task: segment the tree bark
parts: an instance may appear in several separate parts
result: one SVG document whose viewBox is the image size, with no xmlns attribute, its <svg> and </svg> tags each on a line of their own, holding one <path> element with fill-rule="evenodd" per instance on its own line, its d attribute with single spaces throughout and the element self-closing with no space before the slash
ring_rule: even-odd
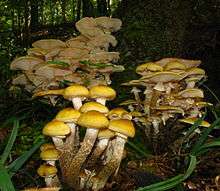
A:
<svg viewBox="0 0 220 191">
<path fill-rule="evenodd" d="M 92 2 L 90 1 L 92 0 L 82 0 L 83 6 L 82 10 L 83 8 L 83 17 L 94 17 L 94 7 Z"/>
<path fill-rule="evenodd" d="M 107 7 L 107 3 L 106 0 L 97 0 L 97 16 L 106 16 L 108 13 Z"/>
<path fill-rule="evenodd" d="M 38 11 L 38 0 L 32 0 L 30 1 L 31 5 L 31 13 L 30 11 L 31 15 L 30 27 L 31 31 L 32 31 L 36 30 L 39 24 L 39 19 L 38 21 L 39 16 Z"/>
<path fill-rule="evenodd" d="M 82 0 L 77 0 L 77 11 L 76 9 L 77 13 L 76 18 L 77 21 L 80 20 L 81 16 L 81 8 Z"/>
</svg>

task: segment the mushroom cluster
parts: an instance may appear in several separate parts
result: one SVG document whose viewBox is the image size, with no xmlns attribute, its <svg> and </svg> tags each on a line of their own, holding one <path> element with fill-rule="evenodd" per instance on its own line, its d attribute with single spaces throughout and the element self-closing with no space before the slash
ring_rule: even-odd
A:
<svg viewBox="0 0 220 191">
<path fill-rule="evenodd" d="M 198 60 L 191 60 L 176 58 L 165 58 L 158 61 L 145 63 L 137 66 L 136 71 L 141 77 L 140 79 L 131 81 L 122 85 L 133 86 L 131 91 L 134 95 L 134 99 L 125 101 L 120 105 L 127 105 L 130 110 L 137 124 L 144 125 L 145 129 L 144 130 L 146 135 L 150 140 L 148 141 L 152 143 L 152 139 L 158 136 L 159 132 L 163 129 L 169 119 L 175 119 L 178 115 L 186 120 L 179 120 L 182 122 L 191 123 L 203 115 L 203 108 L 212 104 L 203 101 L 204 95 L 203 90 L 199 89 L 196 83 L 200 81 L 201 79 L 206 77 L 204 70 L 198 67 L 202 61 Z"/>
<path fill-rule="evenodd" d="M 110 110 L 105 106 L 106 100 L 113 100 L 116 96 L 115 90 L 108 86 L 102 85 L 97 85 L 88 89 L 84 86 L 77 84 L 75 84 L 60 91 L 57 95 L 61 95 L 73 103 L 73 107 L 65 108 L 58 112 L 54 119 L 46 124 L 43 129 L 43 134 L 51 137 L 54 144 L 47 144 L 42 146 L 40 157 L 46 162 L 38 168 L 38 174 L 45 178 L 46 186 L 49 187 L 60 187 L 60 183 L 57 175 L 56 161 L 58 161 L 62 176 L 63 181 L 70 187 L 76 190 L 86 189 L 99 190 L 103 188 L 110 177 L 116 174 L 118 170 L 123 157 L 124 147 L 128 137 L 134 137 L 135 133 L 135 129 L 133 123 L 131 122 L 132 118 L 131 114 L 122 108 L 115 108 Z M 80 139 L 79 132 L 85 128 L 85 134 L 82 140 Z M 35 96 L 42 96 L 47 95 L 48 91 L 44 91 Z M 48 92 L 51 93 L 52 89 Z"/>
<path fill-rule="evenodd" d="M 120 19 L 106 17 L 92 18 L 85 17 L 76 23 L 76 27 L 81 34 L 80 35 L 69 39 L 65 42 L 57 39 L 45 39 L 36 41 L 32 45 L 33 48 L 28 49 L 26 56 L 17 58 L 11 63 L 10 68 L 21 72 L 12 80 L 12 85 L 22 85 L 27 91 L 36 93 L 43 90 L 56 89 L 63 83 L 71 84 L 76 83 L 88 86 L 99 85 L 99 84 L 108 85 L 111 83 L 110 74 L 114 72 L 119 72 L 124 70 L 123 66 L 115 65 L 119 58 L 119 52 L 109 52 L 108 50 L 110 46 L 114 47 L 117 45 L 117 41 L 111 33 L 119 30 L 122 24 Z"/>
</svg>

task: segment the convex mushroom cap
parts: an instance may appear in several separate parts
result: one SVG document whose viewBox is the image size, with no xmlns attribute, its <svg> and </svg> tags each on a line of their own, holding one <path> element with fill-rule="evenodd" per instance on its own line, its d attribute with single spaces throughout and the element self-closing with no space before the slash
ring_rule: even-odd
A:
<svg viewBox="0 0 220 191">
<path fill-rule="evenodd" d="M 178 96 L 186 98 L 204 98 L 204 94 L 202 90 L 197 88 L 189 88 L 187 89 L 186 89 L 178 93 Z"/>
<path fill-rule="evenodd" d="M 50 122 L 45 125 L 43 129 L 43 133 L 44 135 L 53 136 L 65 136 L 69 134 L 70 132 L 70 128 L 63 122 L 55 120 L 54 120 Z"/>
<path fill-rule="evenodd" d="M 64 48 L 66 47 L 66 43 L 60 40 L 56 39 L 44 39 L 36 41 L 31 45 L 35 48 L 38 48 L 48 50 L 58 48 Z"/>
<path fill-rule="evenodd" d="M 40 154 L 40 158 L 43 160 L 49 161 L 53 161 L 58 160 L 59 156 L 59 153 L 57 149 L 54 148 L 52 149 L 43 150 Z"/>
<path fill-rule="evenodd" d="M 38 175 L 42 177 L 52 177 L 56 175 L 57 173 L 57 168 L 54 166 L 44 164 L 40 166 L 37 170 Z"/>
<path fill-rule="evenodd" d="M 109 111 L 108 116 L 108 117 L 110 120 L 115 119 L 126 119 L 130 120 L 132 119 L 132 115 L 127 111 L 124 109 L 120 107 L 116 108 L 115 108 Z"/>
<path fill-rule="evenodd" d="M 100 112 L 106 114 L 110 111 L 109 110 L 107 107 L 100 103 L 96 102 L 88 102 L 84 104 L 83 104 L 80 109 L 80 112 L 85 113 L 85 112 L 92 111 L 92 110 Z"/>
<path fill-rule="evenodd" d="M 105 101 L 108 100 L 112 100 L 116 97 L 116 93 L 115 90 L 110 87 L 102 85 L 97 85 L 99 86 L 95 86 L 91 87 L 89 93 L 91 98 L 96 99 L 98 100 L 96 101 L 102 104 L 105 105 Z"/>
<path fill-rule="evenodd" d="M 115 120 L 111 120 L 109 124 L 109 127 L 108 128 L 113 131 L 117 133 L 115 134 L 120 136 L 122 133 L 122 136 L 129 137 L 134 137 L 135 135 L 135 129 L 133 124 L 130 120 L 126 119 L 119 119 Z"/>
<path fill-rule="evenodd" d="M 105 116 L 105 115 L 97 111 L 89 111 L 85 113 L 82 113 L 78 120 L 78 125 L 82 126 L 82 127 L 98 129 L 105 128 L 107 128 L 109 123 L 108 119 Z"/>
<path fill-rule="evenodd" d="M 98 134 L 98 139 L 109 139 L 113 137 L 114 137 L 115 133 L 112 131 L 108 129 L 101 129 Z"/>
<path fill-rule="evenodd" d="M 76 123 L 81 114 L 79 111 L 70 107 L 68 108 L 66 108 L 58 112 L 55 118 L 56 120 L 64 122 L 72 122 Z"/>
</svg>

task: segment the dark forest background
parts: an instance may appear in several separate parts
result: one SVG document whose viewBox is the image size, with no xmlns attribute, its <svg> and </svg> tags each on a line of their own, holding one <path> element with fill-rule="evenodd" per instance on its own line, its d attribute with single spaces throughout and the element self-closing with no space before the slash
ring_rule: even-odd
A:
<svg viewBox="0 0 220 191">
<path fill-rule="evenodd" d="M 218 0 L 151 0 L 50 0 L 0 0 L 0 73 L 1 87 L 2 91 L 9 85 L 12 73 L 9 69 L 9 64 L 11 60 L 17 56 L 23 55 L 32 42 L 44 38 L 57 38 L 65 40 L 73 36 L 77 35 L 74 25 L 80 18 L 87 17 L 110 16 L 120 18 L 123 23 L 122 29 L 115 35 L 119 42 L 117 49 L 121 54 L 120 64 L 123 64 L 126 68 L 125 75 L 127 71 L 131 75 L 113 76 L 114 78 L 118 78 L 117 83 L 130 80 L 129 77 L 134 78 L 134 67 L 139 64 L 149 60 L 156 60 L 165 57 L 180 57 L 194 59 L 201 59 L 203 62 L 201 67 L 207 71 L 208 77 L 208 81 L 204 83 L 215 93 L 220 97 L 220 90 L 219 86 L 220 82 L 219 74 L 220 70 L 220 1 Z"/>
</svg>

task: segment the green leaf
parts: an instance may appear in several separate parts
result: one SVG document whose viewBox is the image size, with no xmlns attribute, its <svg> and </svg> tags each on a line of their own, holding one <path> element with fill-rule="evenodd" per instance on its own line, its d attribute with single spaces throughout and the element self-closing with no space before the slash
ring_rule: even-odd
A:
<svg viewBox="0 0 220 191">
<path fill-rule="evenodd" d="M 56 60 L 52 60 L 54 61 L 47 61 L 47 64 L 55 65 L 55 66 L 67 68 L 70 66 L 68 63 L 62 61 Z"/>
<path fill-rule="evenodd" d="M 153 155 L 147 153 L 142 149 L 137 146 L 133 143 L 129 141 L 127 141 L 127 143 L 130 147 L 136 151 L 144 157 L 148 157 Z"/>
<path fill-rule="evenodd" d="M 195 144 L 193 148 L 192 147 L 191 155 L 196 155 L 198 151 L 199 151 L 201 146 L 203 145 L 206 140 L 207 140 L 208 136 L 213 129 L 213 128 L 217 128 L 215 127 L 219 126 L 220 122 L 220 118 L 217 119 L 212 123 L 210 127 L 205 129 L 202 134 L 201 136 Z"/>
<path fill-rule="evenodd" d="M 0 165 L 0 190 L 3 191 L 15 191 L 15 189 L 12 183 L 9 175 L 6 168 L 1 164 Z"/>
<path fill-rule="evenodd" d="M 23 165 L 31 156 L 41 145 L 42 144 L 46 141 L 45 140 L 41 140 L 39 141 L 28 151 L 27 151 L 18 158 L 11 163 L 8 167 L 9 172 L 12 177 Z"/>
<path fill-rule="evenodd" d="M 136 191 L 163 191 L 174 188 L 185 180 L 191 175 L 194 170 L 196 166 L 196 156 L 194 156 L 190 155 L 190 163 L 188 168 L 185 174 L 183 175 L 181 174 L 167 180 L 157 183 L 147 186 L 143 188 L 140 188 Z"/>
<path fill-rule="evenodd" d="M 0 160 L 3 165 L 6 161 L 10 153 L 16 138 L 18 131 L 19 126 L 19 122 L 18 120 L 14 120 L 13 125 L 13 129 L 7 144 L 2 155 L 1 156 Z"/>
</svg>

